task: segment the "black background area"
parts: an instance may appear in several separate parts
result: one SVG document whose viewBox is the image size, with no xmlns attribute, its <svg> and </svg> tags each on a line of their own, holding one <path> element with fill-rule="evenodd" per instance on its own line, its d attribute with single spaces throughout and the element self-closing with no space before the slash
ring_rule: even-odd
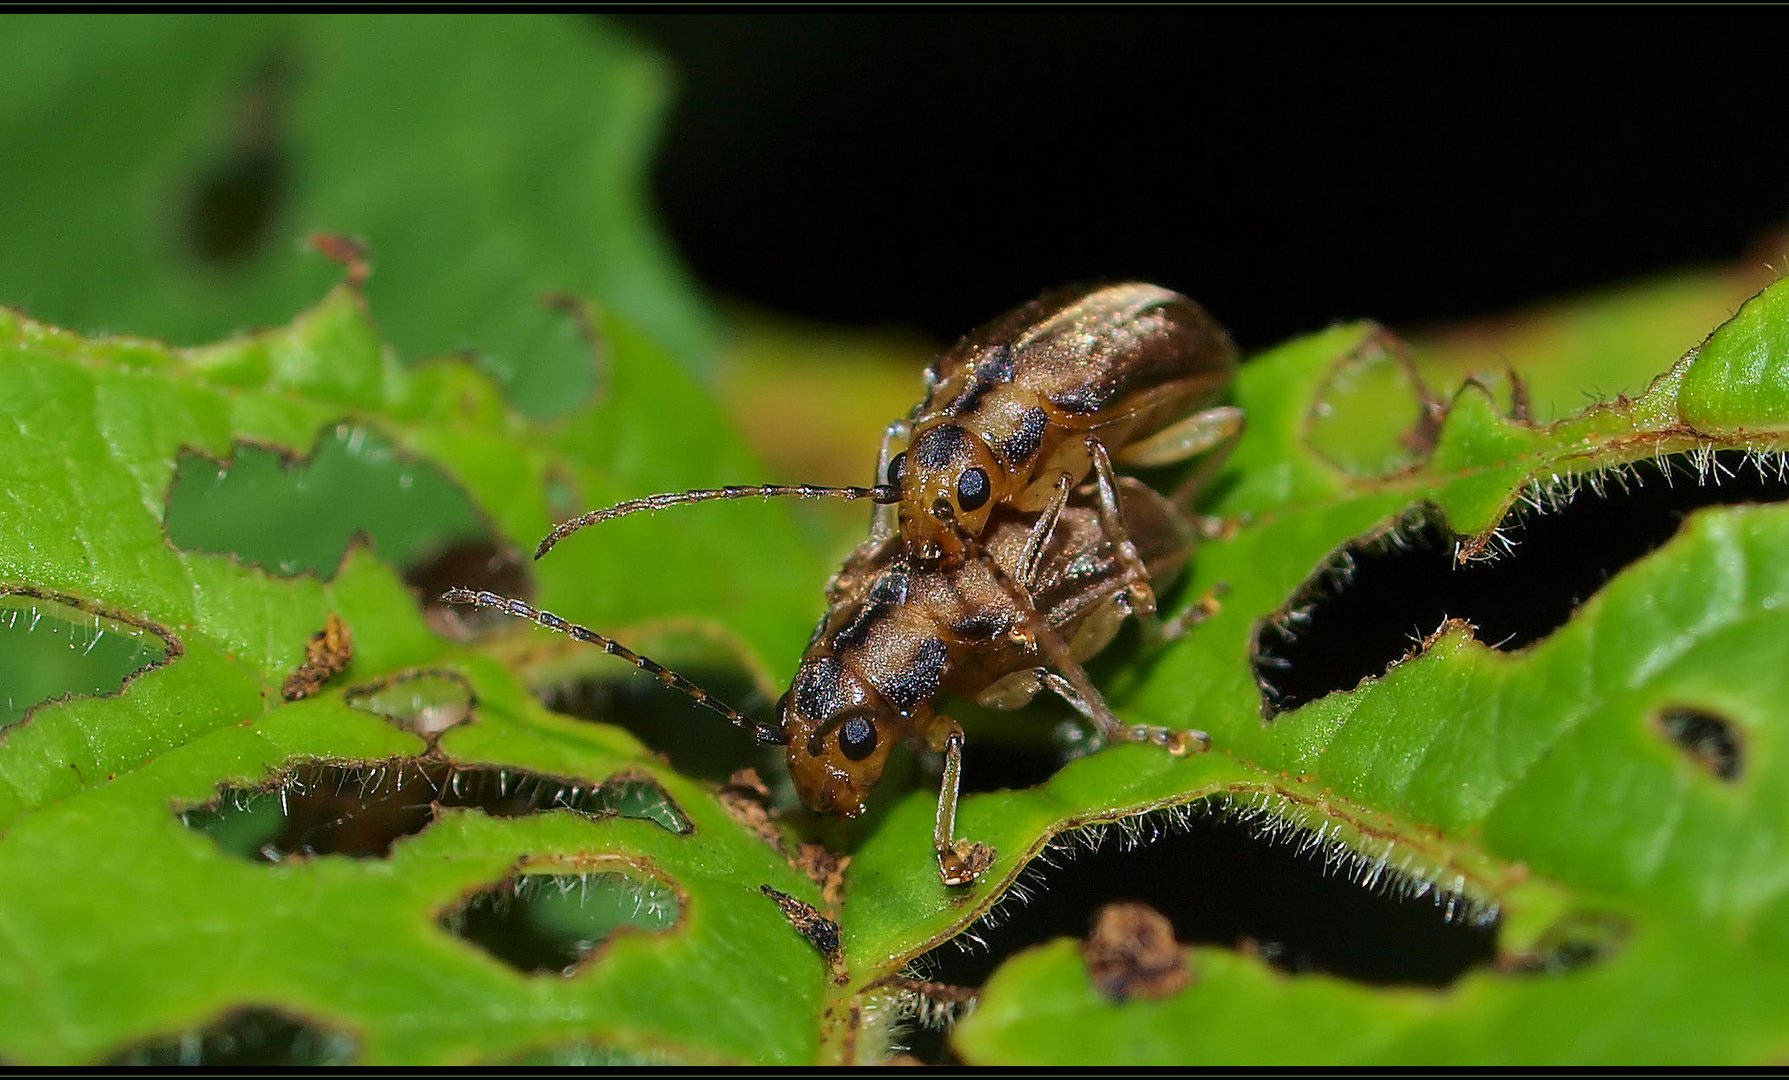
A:
<svg viewBox="0 0 1789 1080">
<path fill-rule="evenodd" d="M 1051 285 L 1100 279 L 1151 279 L 1199 298 L 1251 349 L 1345 318 L 1371 317 L 1402 327 L 1487 313 L 1693 263 L 1731 260 L 1747 253 L 1789 210 L 1781 119 L 1789 110 L 1789 81 L 1779 77 L 1781 38 L 1755 9 L 1159 8 L 1108 11 L 913 10 L 785 15 L 637 13 L 621 21 L 664 51 L 681 81 L 652 185 L 670 235 L 698 276 L 716 292 L 810 317 L 849 323 L 914 325 L 944 340 Z"/>
</svg>

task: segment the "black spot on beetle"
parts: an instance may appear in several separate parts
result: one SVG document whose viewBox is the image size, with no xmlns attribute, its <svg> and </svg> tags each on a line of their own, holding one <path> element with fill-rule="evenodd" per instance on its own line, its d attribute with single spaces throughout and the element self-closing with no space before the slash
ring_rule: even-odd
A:
<svg viewBox="0 0 1789 1080">
<path fill-rule="evenodd" d="M 843 666 L 837 658 L 828 656 L 813 659 L 802 664 L 798 672 L 793 689 L 797 711 L 810 719 L 823 720 L 834 715 L 847 704 L 840 690 Z"/>
<path fill-rule="evenodd" d="M 890 611 L 906 602 L 909 591 L 909 577 L 903 569 L 897 567 L 881 575 L 873 584 L 865 603 L 858 609 L 849 622 L 833 636 L 833 649 L 840 652 L 863 644 L 876 623 Z"/>
<path fill-rule="evenodd" d="M 899 709 L 911 709 L 920 702 L 932 698 L 938 693 L 948 652 L 945 642 L 937 638 L 927 638 L 916 650 L 910 662 L 886 685 L 879 688 L 887 699 Z"/>
<path fill-rule="evenodd" d="M 1001 447 L 1001 453 L 1010 464 L 1017 466 L 1024 464 L 1037 452 L 1049 422 L 1048 413 L 1040 406 L 1032 406 L 1022 415 L 1019 428 L 1005 440 Z"/>
<path fill-rule="evenodd" d="M 1011 611 L 979 610 L 967 615 L 951 625 L 952 633 L 962 639 L 972 641 L 990 640 L 1009 631 L 1012 623 Z"/>
<path fill-rule="evenodd" d="M 966 451 L 969 435 L 963 427 L 953 424 L 943 424 L 928 429 L 916 439 L 910 451 L 913 460 L 923 468 L 932 469 L 942 469 L 956 461 Z"/>
<path fill-rule="evenodd" d="M 948 405 L 944 411 L 949 416 L 960 416 L 977 408 L 986 395 L 998 386 L 1012 381 L 1014 374 L 1014 361 L 1010 347 L 1003 344 L 992 348 L 974 368 L 968 383 L 958 397 Z"/>
<path fill-rule="evenodd" d="M 1078 415 L 1091 415 L 1105 408 L 1114 395 L 1115 386 L 1084 386 L 1051 395 L 1049 399 L 1052 404 L 1067 413 Z"/>
<path fill-rule="evenodd" d="M 910 589 L 910 577 L 903 567 L 897 567 L 887 571 L 877 578 L 870 591 L 869 597 L 871 601 L 878 604 L 899 605 L 906 603 Z"/>
<path fill-rule="evenodd" d="M 861 645 L 866 641 L 872 627 L 890 607 L 886 604 L 866 603 L 857 610 L 849 622 L 835 633 L 832 642 L 832 647 L 835 652 L 842 652 Z"/>
</svg>

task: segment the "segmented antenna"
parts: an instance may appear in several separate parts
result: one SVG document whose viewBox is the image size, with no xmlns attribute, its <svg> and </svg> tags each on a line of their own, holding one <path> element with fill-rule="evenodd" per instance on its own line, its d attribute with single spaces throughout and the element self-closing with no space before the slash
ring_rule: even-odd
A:
<svg viewBox="0 0 1789 1080">
<path fill-rule="evenodd" d="M 786 496 L 805 498 L 834 497 L 849 500 L 868 498 L 883 504 L 898 502 L 901 497 L 899 488 L 890 484 L 880 484 L 870 487 L 828 487 L 802 484 L 788 485 L 726 486 L 719 488 L 657 494 L 625 501 L 606 508 L 592 511 L 557 525 L 537 548 L 534 558 L 538 560 L 569 534 L 591 525 L 644 510 L 657 510 L 673 506 L 714 500 Z"/>
<path fill-rule="evenodd" d="M 606 653 L 616 656 L 653 675 L 663 684 L 680 691 L 702 706 L 724 717 L 732 723 L 748 731 L 760 742 L 785 746 L 787 738 L 780 724 L 768 724 L 750 718 L 730 707 L 680 674 L 632 651 L 615 640 L 546 611 L 535 608 L 521 600 L 506 597 L 487 591 L 456 587 L 441 594 L 440 601 L 500 610 L 512 616 L 531 620 L 544 627 L 567 635 L 576 640 L 598 646 Z"/>
</svg>

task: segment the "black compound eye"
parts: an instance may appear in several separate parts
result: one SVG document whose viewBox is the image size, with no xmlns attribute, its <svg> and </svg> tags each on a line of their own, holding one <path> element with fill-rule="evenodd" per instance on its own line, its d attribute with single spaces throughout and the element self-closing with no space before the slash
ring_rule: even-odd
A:
<svg viewBox="0 0 1789 1080">
<path fill-rule="evenodd" d="M 839 740 L 841 749 L 847 758 L 854 761 L 861 761 L 875 750 L 877 742 L 877 732 L 874 723 L 866 717 L 856 716 L 844 722 L 840 727 Z"/>
<path fill-rule="evenodd" d="M 990 485 L 986 472 L 978 466 L 967 470 L 960 475 L 957 485 L 957 502 L 964 512 L 973 512 L 986 504 L 990 496 Z"/>
<path fill-rule="evenodd" d="M 903 451 L 894 456 L 889 462 L 887 468 L 887 483 L 892 486 L 898 487 L 902 484 L 906 469 L 907 453 Z"/>
</svg>

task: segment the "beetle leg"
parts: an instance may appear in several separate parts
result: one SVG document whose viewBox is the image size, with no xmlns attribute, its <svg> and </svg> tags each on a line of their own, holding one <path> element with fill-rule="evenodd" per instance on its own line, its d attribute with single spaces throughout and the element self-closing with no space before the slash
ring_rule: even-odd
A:
<svg viewBox="0 0 1789 1080">
<path fill-rule="evenodd" d="M 1102 527 L 1110 541 L 1129 581 L 1127 592 L 1132 610 L 1141 618 L 1152 617 L 1156 610 L 1155 597 L 1147 569 L 1123 522 L 1117 495 L 1117 480 L 1110 457 L 1102 443 L 1089 437 L 1087 444 L 1093 464 L 1093 474 L 1098 496 L 1098 510 Z"/>
<path fill-rule="evenodd" d="M 890 423 L 886 429 L 880 446 L 873 484 L 884 484 L 888 482 L 887 469 L 892 456 L 890 449 L 895 442 L 907 439 L 911 432 L 911 422 L 905 419 L 898 419 Z M 898 523 L 899 502 L 893 503 L 878 503 L 872 506 L 870 542 L 880 542 L 893 534 Z"/>
<path fill-rule="evenodd" d="M 1073 479 L 1068 473 L 1064 473 L 1059 476 L 1053 496 L 1034 522 L 1026 543 L 1016 564 L 1013 577 L 1021 585 L 1030 590 L 1035 588 L 1037 573 L 1042 554 L 1052 536 L 1061 512 L 1067 501 L 1073 485 Z"/>
<path fill-rule="evenodd" d="M 985 688 L 975 696 L 975 703 L 985 708 L 1008 710 L 1020 708 L 1030 703 L 1043 686 L 1041 676 L 1047 669 L 1034 668 L 1017 671 L 1003 677 Z"/>
<path fill-rule="evenodd" d="M 1127 466 L 1150 467 L 1175 464 L 1227 443 L 1233 443 L 1243 428 L 1243 413 L 1232 405 L 1203 410 L 1118 450 L 1115 458 Z"/>
<path fill-rule="evenodd" d="M 1148 743 L 1160 746 L 1177 756 L 1184 755 L 1197 744 L 1198 751 L 1209 748 L 1209 736 L 1203 731 L 1178 729 L 1149 725 L 1131 725 L 1120 720 L 1100 701 L 1096 704 L 1079 694 L 1070 682 L 1054 672 L 1046 672 L 1041 675 L 1042 682 L 1096 727 L 1098 736 L 1113 741 Z"/>
<path fill-rule="evenodd" d="M 1169 499 L 1176 505 L 1190 512 L 1193 501 L 1233 452 L 1246 425 L 1241 410 L 1234 407 L 1220 407 L 1206 410 L 1167 430 L 1171 432 L 1185 428 L 1190 436 L 1185 445 L 1191 449 L 1179 457 L 1168 459 L 1165 463 L 1185 459 L 1208 450 L 1212 451 L 1189 474 L 1176 488 Z M 1145 465 L 1152 463 L 1135 459 L 1130 455 L 1139 447 L 1146 447 L 1162 436 L 1164 432 L 1122 451 L 1119 458 L 1127 464 Z"/>
<path fill-rule="evenodd" d="M 1176 640 L 1192 627 L 1206 621 L 1221 609 L 1220 597 L 1229 591 L 1228 584 L 1220 582 L 1208 590 L 1197 600 L 1175 615 L 1164 618 L 1153 616 L 1147 617 L 1139 616 L 1139 623 L 1146 644 L 1151 647 Z"/>
<path fill-rule="evenodd" d="M 934 842 L 942 883 L 950 888 L 971 885 L 994 861 L 994 850 L 986 845 L 955 838 L 955 823 L 958 800 L 964 735 L 960 725 L 946 717 L 938 716 L 930 733 L 933 742 L 937 742 L 941 733 L 945 760 L 935 823 Z"/>
</svg>

